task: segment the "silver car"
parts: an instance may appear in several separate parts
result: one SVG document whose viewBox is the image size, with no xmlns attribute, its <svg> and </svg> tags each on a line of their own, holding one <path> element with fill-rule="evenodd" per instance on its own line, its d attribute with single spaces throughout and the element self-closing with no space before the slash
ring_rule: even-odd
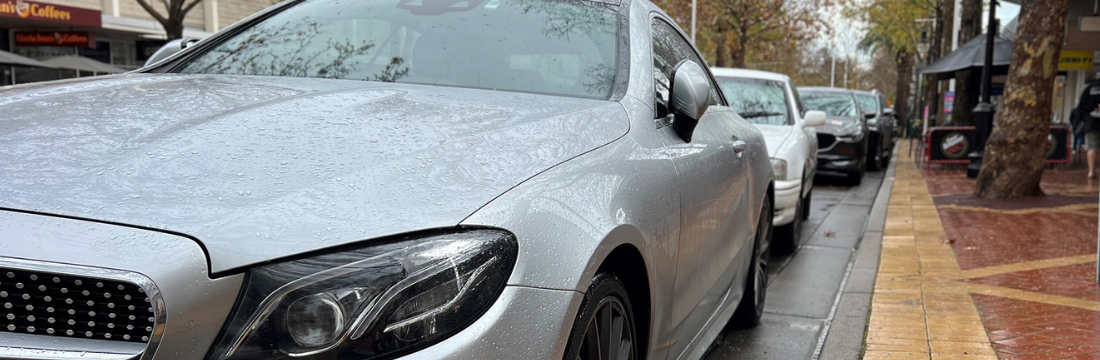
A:
<svg viewBox="0 0 1100 360">
<path fill-rule="evenodd" d="M 644 0 L 613 2 L 518 0 L 309 0 L 284 2 L 134 74 L 0 88 L 0 349 L 0 358 L 55 359 L 698 359 L 729 319 L 758 322 L 763 308 L 774 196 L 772 166 L 761 134 L 731 111 L 698 53 L 662 11 Z"/>
</svg>

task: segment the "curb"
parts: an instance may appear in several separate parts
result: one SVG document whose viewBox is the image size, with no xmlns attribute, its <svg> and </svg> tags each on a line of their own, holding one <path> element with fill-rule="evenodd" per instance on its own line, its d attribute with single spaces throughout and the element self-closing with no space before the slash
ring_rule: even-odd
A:
<svg viewBox="0 0 1100 360">
<path fill-rule="evenodd" d="M 897 164 L 897 154 L 902 142 L 898 142 L 895 147 L 892 161 L 887 169 L 865 225 L 863 237 L 860 241 L 848 274 L 844 282 L 835 311 L 835 315 L 830 317 L 831 321 L 826 324 L 824 344 L 819 354 L 815 354 L 814 359 L 862 359 L 864 344 L 874 286 L 880 260 L 883 232 Z"/>
</svg>

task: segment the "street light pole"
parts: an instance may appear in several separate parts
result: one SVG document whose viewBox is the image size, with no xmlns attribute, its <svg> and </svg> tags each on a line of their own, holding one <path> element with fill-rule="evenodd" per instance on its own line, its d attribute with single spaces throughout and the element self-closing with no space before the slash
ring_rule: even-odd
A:
<svg viewBox="0 0 1100 360">
<path fill-rule="evenodd" d="M 967 168 L 967 178 L 976 178 L 980 172 L 985 145 L 992 128 L 995 109 L 991 103 L 993 50 L 997 31 L 996 18 L 996 12 L 997 0 L 990 0 L 990 5 L 985 47 L 984 61 L 981 80 L 980 103 L 974 108 L 975 128 L 973 139 L 974 151 L 968 154 L 970 162 Z"/>
<path fill-rule="evenodd" d="M 691 27 L 691 38 L 692 44 L 696 44 L 696 22 L 697 4 L 697 0 L 692 0 L 692 4 Z"/>
</svg>

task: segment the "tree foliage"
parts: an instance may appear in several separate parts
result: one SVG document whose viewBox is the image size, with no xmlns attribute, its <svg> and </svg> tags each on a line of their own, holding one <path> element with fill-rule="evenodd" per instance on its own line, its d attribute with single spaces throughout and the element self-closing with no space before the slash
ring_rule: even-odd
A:
<svg viewBox="0 0 1100 360">
<path fill-rule="evenodd" d="M 800 54 L 811 39 L 829 33 L 817 9 L 827 5 L 826 0 L 698 0 L 696 45 L 712 65 L 720 67 L 757 68 L 776 65 L 782 63 L 784 67 L 794 68 L 802 58 Z M 682 0 L 656 0 L 657 4 L 663 9 L 686 31 L 690 31 L 691 15 L 691 2 Z"/>
</svg>

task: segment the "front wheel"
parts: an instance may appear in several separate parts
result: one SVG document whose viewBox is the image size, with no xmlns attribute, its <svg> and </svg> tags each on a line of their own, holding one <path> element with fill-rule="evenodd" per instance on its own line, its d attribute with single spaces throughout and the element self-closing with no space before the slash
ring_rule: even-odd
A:
<svg viewBox="0 0 1100 360">
<path fill-rule="evenodd" d="M 805 203 L 801 195 L 801 188 L 798 194 L 798 199 L 796 203 L 795 214 L 793 221 L 786 225 L 775 228 L 774 235 L 775 248 L 782 254 L 788 254 L 794 252 L 797 248 L 801 236 L 802 220 L 806 218 L 802 214 L 808 211 L 805 208 Z"/>
<path fill-rule="evenodd" d="M 600 273 L 594 277 L 572 329 L 564 360 L 634 360 L 643 358 L 639 353 L 639 343 L 636 336 L 635 323 L 630 299 L 623 284 L 614 274 Z"/>
<path fill-rule="evenodd" d="M 738 323 L 751 326 L 759 324 L 763 314 L 767 288 L 767 280 L 771 250 L 772 230 L 772 208 L 770 199 L 765 198 L 761 211 L 760 219 L 754 239 L 753 254 L 743 296 L 734 315 L 734 319 Z"/>
</svg>

